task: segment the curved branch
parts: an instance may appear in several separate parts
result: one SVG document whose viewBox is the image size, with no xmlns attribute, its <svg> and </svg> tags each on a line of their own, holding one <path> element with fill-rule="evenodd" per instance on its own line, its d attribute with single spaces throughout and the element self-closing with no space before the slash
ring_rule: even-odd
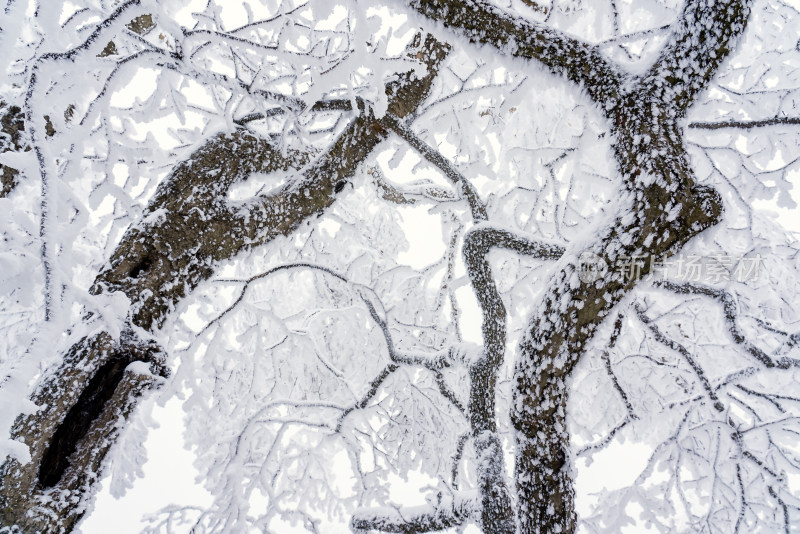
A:
<svg viewBox="0 0 800 534">
<path fill-rule="evenodd" d="M 605 437 L 599 441 L 585 446 L 576 453 L 576 456 L 583 456 L 590 452 L 604 448 L 607 445 L 612 441 L 617 432 L 621 430 L 630 423 L 634 421 L 637 418 L 628 414 L 618 425 L 611 429 Z"/>
<path fill-rule="evenodd" d="M 485 351 L 483 357 L 471 365 L 469 411 L 472 434 L 475 439 L 476 454 L 481 460 L 478 474 L 482 505 L 482 526 L 486 532 L 515 532 L 514 511 L 510 507 L 510 496 L 505 484 L 502 450 L 496 435 L 495 395 L 497 375 L 504 358 L 506 334 L 506 310 L 495 284 L 487 257 L 491 248 L 497 247 L 509 249 L 519 253 L 545 259 L 555 259 L 561 256 L 565 250 L 561 247 L 530 240 L 514 232 L 479 223 L 467 233 L 464 239 L 463 253 L 467 271 L 483 315 L 482 330 Z"/>
<path fill-rule="evenodd" d="M 687 0 L 677 21 L 675 33 L 649 71 L 641 77 L 633 91 L 642 105 L 650 105 L 645 94 L 655 98 L 659 102 L 668 103 L 675 116 L 681 117 L 714 76 L 724 59 L 730 54 L 737 38 L 743 34 L 749 17 L 752 0 L 718 0 L 714 5 L 702 0 Z"/>
<path fill-rule="evenodd" d="M 361 114 L 324 154 L 304 168 L 311 154 L 292 152 L 282 155 L 267 142 L 242 129 L 215 136 L 196 151 L 187 161 L 181 162 L 159 186 L 140 223 L 129 229 L 110 259 L 110 266 L 97 277 L 91 292 L 122 291 L 133 301 L 128 320 L 145 331 L 157 329 L 177 303 L 202 281 L 210 277 L 217 262 L 288 233 L 331 205 L 342 188 L 336 186 L 348 179 L 388 132 L 371 117 Z M 72 467 L 83 476 L 62 478 L 58 486 L 69 508 L 53 515 L 41 507 L 37 474 L 47 445 L 90 381 L 90 371 L 101 367 L 114 352 L 81 341 L 71 349 L 69 363 L 57 369 L 32 396 L 38 404 L 49 407 L 45 420 L 38 414 L 21 416 L 13 426 L 13 437 L 29 446 L 32 460 L 23 466 L 17 460 L 7 460 L 0 471 L 0 510 L 3 524 L 18 525 L 26 530 L 70 529 L 86 510 L 82 498 L 96 481 L 95 471 L 116 438 L 115 427 L 102 422 L 102 429 L 86 434 L 79 448 L 95 453 L 81 456 Z M 428 95 L 439 66 L 450 48 L 430 37 L 417 36 L 408 53 L 427 67 L 426 75 L 419 77 L 411 71 L 400 75 L 386 87 L 390 112 L 401 118 L 414 111 Z M 256 198 L 251 204 L 235 206 L 227 200 L 227 189 L 236 181 L 245 179 L 252 173 L 292 168 L 301 171 L 296 182 L 269 196 Z M 143 381 L 140 388 L 115 388 L 115 421 L 127 415 L 141 394 L 153 383 Z M 44 60 L 68 58 L 91 45 L 111 23 L 125 24 L 119 15 L 139 1 L 126 3 L 82 45 L 67 53 L 46 55 L 36 64 L 41 68 Z M 113 346 L 108 334 L 102 333 L 103 346 Z M 48 195 L 46 180 L 43 176 L 45 202 Z M 37 150 L 41 166 L 43 155 Z"/>
<path fill-rule="evenodd" d="M 402 122 L 392 115 L 388 115 L 381 121 L 416 150 L 427 160 L 441 170 L 451 182 L 461 187 L 470 207 L 473 219 L 486 221 L 488 217 L 484 203 L 480 199 L 473 185 L 447 160 L 436 150 L 431 147 Z"/>
<path fill-rule="evenodd" d="M 720 412 L 724 411 L 724 406 L 720 401 L 703 370 L 689 350 L 679 343 L 666 337 L 649 317 L 645 313 L 643 309 L 636 303 L 635 308 L 639 320 L 651 331 L 658 342 L 681 354 L 693 370 L 698 379 L 705 390 L 709 398 L 713 401 L 715 409 Z"/>
<path fill-rule="evenodd" d="M 521 58 L 537 60 L 554 73 L 560 75 L 585 88 L 593 101 L 608 106 L 617 101 L 618 89 L 624 77 L 622 73 L 602 56 L 597 48 L 549 27 L 508 13 L 482 0 L 409 0 L 408 4 L 428 19 L 438 21 L 448 28 L 453 28 L 472 42 L 492 46 L 502 53 Z"/>
<path fill-rule="evenodd" d="M 728 330 L 734 342 L 740 345 L 755 359 L 768 368 L 776 367 L 775 362 L 760 349 L 748 341 L 737 326 L 736 319 L 738 312 L 736 303 L 730 293 L 723 290 L 718 289 L 693 283 L 678 284 L 670 281 L 658 281 L 653 284 L 675 293 L 707 296 L 722 303 L 724 317 L 728 325 Z"/>
<path fill-rule="evenodd" d="M 623 318 L 622 314 L 618 314 L 606 350 L 603 351 L 602 356 L 606 371 L 610 378 L 615 389 L 618 393 L 626 408 L 627 413 L 623 420 L 616 426 L 610 430 L 606 436 L 598 442 L 593 443 L 586 446 L 579 450 L 576 455 L 581 456 L 593 451 L 601 449 L 611 442 L 616 434 L 628 424 L 638 419 L 626 392 L 621 386 L 613 369 L 609 351 L 613 349 L 621 332 Z"/>
<path fill-rule="evenodd" d="M 447 385 L 440 370 L 457 361 L 454 347 L 430 353 L 398 352 L 395 347 L 386 321 L 377 311 L 371 299 L 360 290 L 355 292 L 365 305 L 372 319 L 382 331 L 388 354 L 392 362 L 372 381 L 369 391 L 355 404 L 343 410 L 335 429 L 338 433 L 346 416 L 355 410 L 364 408 L 377 392 L 379 388 L 388 376 L 400 368 L 400 365 L 417 366 L 427 369 L 432 372 L 441 394 L 467 418 L 466 410 L 453 392 Z M 308 263 L 293 263 L 275 267 L 246 279 L 239 295 L 233 303 L 199 331 L 197 335 L 201 335 L 241 303 L 252 282 L 263 279 L 275 273 L 291 269 L 308 269 L 323 272 L 347 284 L 361 287 L 372 294 L 383 309 L 383 304 L 372 289 L 352 282 L 342 275 L 326 267 Z M 223 282 L 236 280 L 224 279 Z"/>
<path fill-rule="evenodd" d="M 154 195 L 141 224 L 129 230 L 112 256 L 110 267 L 97 278 L 93 292 L 122 290 L 134 304 L 133 322 L 144 329 L 161 326 L 169 310 L 202 280 L 212 275 L 214 263 L 228 258 L 242 251 L 288 234 L 332 204 L 341 188 L 337 187 L 353 175 L 358 166 L 388 133 L 382 128 L 376 127 L 373 117 L 361 113 L 344 131 L 331 147 L 309 164 L 312 154 L 290 151 L 284 156 L 264 140 L 243 129 L 218 135 L 176 167 Z M 415 80 L 409 72 L 387 87 L 390 108 L 400 114 L 412 112 L 427 95 L 439 65 L 447 53 L 447 48 L 428 37 L 424 44 L 419 40 L 415 44 L 426 49 L 418 56 L 427 63 L 428 75 Z M 255 198 L 250 203 L 235 205 L 226 202 L 228 187 L 253 173 L 298 169 L 298 178 L 275 193 Z"/>
</svg>

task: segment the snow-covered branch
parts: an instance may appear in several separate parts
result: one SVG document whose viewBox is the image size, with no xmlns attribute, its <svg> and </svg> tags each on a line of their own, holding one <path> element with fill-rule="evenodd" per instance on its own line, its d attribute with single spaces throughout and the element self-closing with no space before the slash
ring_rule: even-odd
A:
<svg viewBox="0 0 800 534">
<path fill-rule="evenodd" d="M 748 130 L 762 127 L 788 125 L 800 125 L 800 117 L 773 117 L 771 118 L 756 120 L 733 120 L 714 122 L 693 122 L 689 124 L 689 128 L 705 130 L 716 130 L 729 128 L 734 129 L 741 129 Z"/>
<path fill-rule="evenodd" d="M 675 26 L 674 34 L 668 44 L 663 48 L 660 56 L 647 73 L 638 81 L 635 93 L 644 93 L 661 102 L 671 102 L 670 114 L 675 117 L 683 116 L 688 108 L 705 88 L 717 71 L 723 61 L 735 47 L 736 40 L 743 34 L 749 18 L 752 0 L 722 0 L 710 6 L 703 0 L 687 0 Z"/>
<path fill-rule="evenodd" d="M 554 72 L 584 87 L 595 102 L 602 102 L 611 107 L 617 102 L 617 92 L 624 75 L 604 58 L 595 47 L 544 25 L 506 12 L 482 0 L 408 0 L 408 4 L 428 19 L 436 21 L 448 28 L 452 28 L 473 42 L 485 44 L 497 48 L 499 52 L 515 57 L 537 60 Z"/>
<path fill-rule="evenodd" d="M 374 531 L 392 533 L 403 533 L 407 534 L 439 531 L 458 526 L 477 515 L 478 506 L 477 499 L 474 495 L 462 495 L 458 493 L 452 496 L 440 494 L 438 502 L 417 507 L 399 508 L 384 507 L 377 509 L 365 509 L 357 511 L 351 519 L 351 529 L 357 533 Z"/>
<path fill-rule="evenodd" d="M 709 398 L 713 403 L 716 410 L 720 412 L 724 411 L 724 406 L 720 401 L 705 372 L 691 352 L 681 344 L 665 336 L 654 322 L 646 314 L 644 309 L 637 303 L 634 307 L 638 318 L 652 333 L 657 341 L 661 343 L 680 354 L 693 370 L 697 378 L 705 390 Z"/>
</svg>

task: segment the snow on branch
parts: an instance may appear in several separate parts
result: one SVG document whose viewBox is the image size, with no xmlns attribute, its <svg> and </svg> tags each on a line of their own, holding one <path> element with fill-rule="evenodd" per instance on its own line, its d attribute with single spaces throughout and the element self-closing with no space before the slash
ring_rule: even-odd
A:
<svg viewBox="0 0 800 534">
<path fill-rule="evenodd" d="M 723 312 L 729 331 L 734 342 L 740 345 L 756 360 L 768 368 L 777 367 L 786 368 L 790 366 L 789 360 L 782 360 L 776 364 L 767 354 L 747 340 L 737 325 L 738 307 L 733 297 L 729 292 L 719 289 L 694 283 L 688 283 L 680 284 L 668 281 L 658 281 L 655 285 L 678 294 L 699 295 L 711 298 L 719 302 L 723 308 Z"/>
<path fill-rule="evenodd" d="M 109 265 L 96 279 L 91 291 L 96 295 L 120 291 L 130 297 L 129 326 L 146 334 L 162 326 L 169 312 L 202 281 L 211 277 L 217 263 L 252 247 L 286 236 L 308 219 L 323 212 L 343 189 L 337 185 L 345 183 L 388 132 L 369 113 L 358 114 L 324 153 L 309 164 L 312 151 L 276 150 L 270 142 L 242 128 L 212 136 L 184 161 L 179 162 L 158 187 L 140 222 L 129 228 L 111 256 Z M 40 490 L 35 481 L 44 449 L 66 413 L 88 385 L 89 376 L 72 377 L 70 368 L 59 368 L 51 378 L 64 389 L 59 402 L 51 403 L 50 417 L 35 429 L 17 426 L 12 433 L 32 448 L 31 462 L 13 470 L 15 480 L 25 479 L 26 483 L 1 485 L 0 499 L 11 498 L 17 503 L 3 520 L 35 525 L 25 518 L 28 511 L 37 506 Z M 448 47 L 429 36 L 418 36 L 409 49 L 409 71 L 399 73 L 386 86 L 389 111 L 400 118 L 414 112 L 427 95 Z M 141 12 L 137 1 L 126 3 L 96 29 L 85 43 L 67 52 L 43 55 L 31 76 L 29 98 L 41 98 L 36 75 L 44 73 L 44 64 L 61 67 L 84 51 L 99 52 L 106 32 L 123 28 L 129 17 Z M 245 181 L 252 173 L 282 171 L 297 171 L 296 178 L 274 194 L 255 198 L 248 204 L 229 201 L 227 193 L 232 184 Z M 49 239 L 48 201 L 54 193 L 48 189 L 49 166 L 55 165 L 38 149 L 42 140 L 31 125 L 43 179 L 41 240 L 46 273 L 55 272 L 50 261 L 54 250 Z M 115 438 L 114 428 L 107 427 L 86 437 L 85 449 L 98 451 L 84 462 L 75 462 L 74 470 L 97 467 Z M 108 358 L 80 342 L 71 349 L 77 367 Z M 59 525 L 72 526 L 80 516 L 81 502 L 79 498 L 59 517 Z M 128 415 L 142 388 L 116 391 L 125 398 L 115 401 Z M 84 476 L 62 483 L 63 491 L 84 492 Z M 47 275 L 47 310 L 51 309 L 53 280 Z M 58 75 L 58 68 L 48 69 L 47 75 Z M 38 391 L 33 398 L 46 397 L 47 392 Z M 29 115 L 28 122 L 43 120 Z M 93 448 L 94 440 L 105 445 Z M 152 54 L 153 50 L 147 47 L 143 53 Z"/>
<path fill-rule="evenodd" d="M 478 509 L 477 499 L 474 494 L 463 494 L 457 493 L 451 496 L 440 493 L 438 497 L 438 502 L 427 505 L 403 508 L 399 507 L 390 507 L 363 509 L 355 512 L 351 520 L 351 529 L 356 533 L 366 533 L 373 531 L 392 533 L 410 534 L 439 531 L 459 526 L 468 520 L 475 517 Z"/>
<path fill-rule="evenodd" d="M 653 334 L 656 340 L 660 343 L 679 353 L 691 367 L 707 394 L 710 400 L 713 401 L 715 409 L 720 412 L 724 411 L 724 406 L 720 401 L 715 389 L 711 385 L 706 373 L 689 350 L 681 344 L 665 336 L 651 318 L 646 315 L 644 308 L 637 302 L 634 308 L 639 319 Z"/>
<path fill-rule="evenodd" d="M 482 331 L 484 343 L 484 357 L 470 368 L 470 391 L 469 414 L 476 452 L 481 459 L 478 474 L 482 508 L 481 523 L 485 530 L 498 533 L 514 531 L 514 514 L 505 480 L 502 452 L 496 433 L 495 402 L 497 374 L 504 360 L 506 333 L 506 310 L 496 286 L 487 257 L 491 247 L 506 248 L 522 254 L 544 259 L 558 259 L 564 252 L 562 247 L 529 239 L 520 233 L 490 226 L 475 220 L 478 224 L 464 235 L 463 255 L 472 286 L 482 312 Z"/>
<path fill-rule="evenodd" d="M 764 127 L 780 125 L 800 125 L 800 117 L 773 117 L 771 118 L 756 120 L 734 120 L 715 122 L 693 122 L 689 124 L 689 128 L 708 130 L 714 130 L 730 128 L 735 129 L 743 129 L 747 130 Z"/>
<path fill-rule="evenodd" d="M 670 102 L 672 115 L 678 117 L 684 116 L 688 108 L 705 88 L 744 31 L 749 18 L 752 0 L 721 0 L 711 5 L 704 0 L 687 0 L 675 26 L 675 31 L 671 39 L 663 49 L 658 60 L 638 82 L 636 91 L 643 91 L 652 95 L 661 102 Z"/>
<path fill-rule="evenodd" d="M 392 115 L 387 115 L 384 120 L 394 132 L 416 150 L 427 160 L 440 169 L 450 181 L 461 187 L 470 207 L 474 220 L 486 220 L 488 217 L 485 206 L 474 187 L 457 169 L 438 152 L 417 136 L 409 127 Z"/>
<path fill-rule="evenodd" d="M 624 75 L 601 55 L 597 48 L 547 26 L 506 12 L 482 0 L 408 0 L 407 4 L 430 20 L 436 21 L 448 28 L 453 28 L 473 42 L 485 44 L 496 48 L 502 53 L 517 57 L 537 60 L 554 72 L 584 87 L 595 102 L 603 102 L 609 109 L 617 99 L 617 92 Z"/>
<path fill-rule="evenodd" d="M 445 382 L 441 369 L 454 364 L 465 363 L 464 348 L 453 346 L 432 353 L 415 351 L 398 351 L 394 345 L 385 313 L 385 308 L 376 293 L 370 288 L 351 282 L 344 276 L 326 267 L 308 263 L 294 263 L 277 266 L 244 280 L 230 279 L 221 279 L 217 282 L 238 282 L 243 284 L 238 296 L 232 304 L 203 327 L 197 335 L 200 336 L 237 308 L 244 300 L 248 290 L 254 282 L 264 279 L 276 273 L 294 269 L 317 271 L 337 279 L 353 288 L 354 292 L 367 308 L 372 319 L 382 331 L 389 356 L 392 361 L 372 379 L 368 391 L 355 403 L 348 407 L 342 407 L 334 431 L 339 432 L 345 419 L 354 411 L 365 408 L 378 392 L 380 388 L 388 377 L 403 366 L 416 366 L 432 371 L 441 395 L 466 416 L 466 410 L 455 394 Z M 327 363 L 323 362 L 330 369 L 340 377 Z"/>
</svg>

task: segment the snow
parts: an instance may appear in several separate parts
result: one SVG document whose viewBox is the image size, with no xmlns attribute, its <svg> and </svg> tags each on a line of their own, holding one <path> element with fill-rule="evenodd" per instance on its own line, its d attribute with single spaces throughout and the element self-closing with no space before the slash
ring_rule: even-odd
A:
<svg viewBox="0 0 800 534">
<path fill-rule="evenodd" d="M 322 99 L 365 100 L 378 120 L 389 111 L 385 85 L 405 71 L 426 72 L 402 52 L 420 24 L 447 38 L 455 48 L 425 102 L 407 125 L 474 186 L 489 222 L 474 221 L 463 190 L 393 134 L 378 147 L 325 211 L 294 232 L 216 266 L 216 275 L 179 303 L 161 330 L 146 333 L 168 351 L 173 374 L 161 391 L 146 396 L 124 427 L 80 532 L 107 532 L 109 523 L 143 531 L 142 513 L 154 514 L 153 532 L 197 520 L 205 531 L 343 531 L 354 513 L 389 516 L 433 511 L 435 496 L 475 487 L 488 468 L 470 437 L 454 463 L 460 436 L 470 434 L 469 373 L 485 361 L 481 311 L 462 259 L 464 237 L 471 231 L 493 228 L 568 250 L 557 262 L 494 250 L 486 257 L 508 316 L 498 385 L 496 422 L 509 476 L 517 437 L 509 413 L 528 409 L 513 391 L 522 372 L 568 369 L 572 360 L 564 350 L 548 361 L 521 365 L 519 343 L 549 344 L 537 331 L 574 334 L 570 316 L 605 301 L 616 305 L 603 313 L 625 315 L 619 332 L 612 334 L 614 319 L 583 327 L 579 334 L 591 336 L 569 381 L 567 416 L 552 427 L 570 436 L 581 528 L 596 532 L 693 531 L 704 523 L 731 532 L 741 519 L 755 532 L 781 528 L 778 502 L 788 503 L 794 520 L 800 477 L 790 460 L 797 447 L 775 435 L 796 433 L 797 376 L 787 369 L 759 367 L 752 346 L 774 358 L 796 358 L 788 337 L 797 329 L 797 201 L 797 124 L 708 129 L 712 123 L 798 116 L 798 3 L 755 1 L 748 31 L 684 118 L 670 107 L 661 119 L 681 129 L 697 183 L 719 190 L 726 207 L 722 222 L 689 241 L 683 252 L 703 259 L 765 257 L 764 271 L 744 279 L 722 276 L 702 282 L 729 295 L 737 310 L 732 328 L 724 305 L 705 294 L 669 292 L 649 278 L 625 294 L 600 291 L 593 300 L 571 301 L 585 286 L 574 267 L 585 250 L 608 260 L 609 276 L 618 275 L 625 247 L 641 242 L 645 250 L 677 237 L 670 228 L 643 236 L 626 228 L 602 251 L 596 241 L 638 221 L 633 208 L 644 187 L 678 189 L 655 172 L 619 177 L 613 120 L 618 103 L 590 101 L 589 90 L 545 71 L 536 61 L 509 58 L 523 43 L 475 46 L 395 2 L 377 5 L 312 0 L 306 5 L 274 0 L 258 4 L 142 5 L 135 13 L 155 12 L 159 27 L 139 39 L 119 21 L 85 51 L 39 61 L 31 55 L 77 47 L 109 12 L 92 3 L 83 18 L 68 19 L 78 4 L 36 16 L 17 1 L 1 14 L 3 51 L 3 94 L 21 101 L 27 88 L 34 151 L 0 153 L 0 162 L 21 169 L 24 179 L 10 198 L 0 200 L 4 249 L 0 254 L 0 401 L 0 454 L 27 462 L 27 448 L 7 435 L 17 413 L 34 413 L 28 392 L 74 341 L 103 329 L 117 338 L 124 330 L 131 302 L 121 294 L 87 294 L 128 225 L 161 225 L 166 210 L 146 211 L 148 202 L 175 162 L 184 160 L 206 138 L 252 113 L 278 113 L 246 124 L 284 149 L 324 150 L 354 115 L 348 111 L 316 113 L 309 108 Z M 517 25 L 533 20 L 598 45 L 630 92 L 680 27 L 681 1 L 608 2 L 552 2 L 546 14 L 515 0 L 507 3 Z M 230 189 L 225 200 L 237 214 L 298 179 L 297 171 L 250 176 Z M 710 56 L 691 32 L 687 57 L 666 58 L 663 67 L 691 80 Z M 656 127 L 635 137 L 639 164 L 668 161 Z M 644 116 L 672 96 L 659 78 Z M 666 222 L 678 222 L 682 203 L 660 205 Z M 115 57 L 95 57 L 111 37 L 121 53 Z M 127 370 L 149 375 L 149 364 L 134 361 Z M 57 135 L 45 134 L 44 114 L 50 117 Z M 726 412 L 713 409 L 712 388 Z M 774 210 L 782 230 L 763 213 Z M 548 397 L 535 408 L 556 407 Z"/>
</svg>

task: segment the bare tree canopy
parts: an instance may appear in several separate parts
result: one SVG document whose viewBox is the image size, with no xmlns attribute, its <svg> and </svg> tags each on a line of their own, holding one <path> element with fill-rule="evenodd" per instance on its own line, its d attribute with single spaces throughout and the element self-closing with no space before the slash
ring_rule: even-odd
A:
<svg viewBox="0 0 800 534">
<path fill-rule="evenodd" d="M 70 533 L 93 508 L 102 477 L 119 498 L 140 478 L 153 403 L 182 399 L 187 436 L 211 505 L 165 504 L 144 526 L 147 532 L 482 532 L 495 534 L 618 533 L 626 527 L 665 533 L 797 532 L 800 519 L 799 243 L 764 207 L 796 208 L 790 192 L 800 173 L 800 8 L 796 0 L 418 0 L 91 1 L 51 6 L 32 0 L 8 0 L 0 16 L 0 86 L 0 228 L 5 246 L 0 255 L 0 533 Z M 592 480 L 592 466 L 606 462 L 620 480 Z M 418 486 L 399 500 L 394 486 L 402 479 Z M 648 452 L 639 462 L 623 460 L 631 447 Z"/>
</svg>

